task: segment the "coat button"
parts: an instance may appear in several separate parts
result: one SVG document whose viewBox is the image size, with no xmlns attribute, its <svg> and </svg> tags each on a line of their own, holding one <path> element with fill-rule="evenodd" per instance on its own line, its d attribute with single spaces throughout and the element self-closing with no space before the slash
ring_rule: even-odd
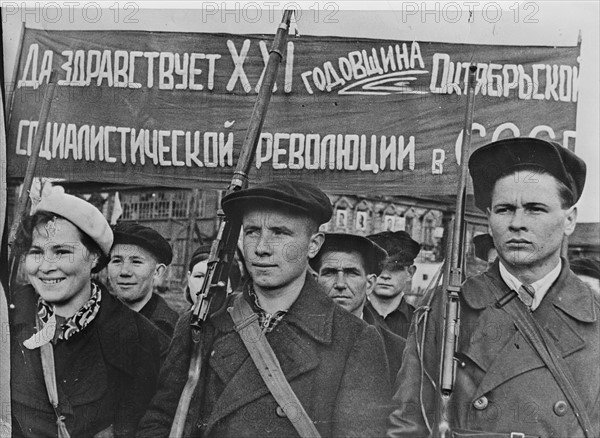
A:
<svg viewBox="0 0 600 438">
<path fill-rule="evenodd" d="M 554 413 L 558 416 L 563 416 L 567 413 L 568 409 L 568 404 L 563 400 L 559 400 L 554 404 L 553 409 Z"/>
<path fill-rule="evenodd" d="M 482 396 L 473 403 L 474 408 L 478 410 L 483 410 L 487 408 L 489 402 L 486 396 Z"/>
<path fill-rule="evenodd" d="M 279 406 L 277 406 L 276 411 L 276 415 L 281 418 L 285 418 L 286 416 L 286 414 L 283 409 Z"/>
</svg>

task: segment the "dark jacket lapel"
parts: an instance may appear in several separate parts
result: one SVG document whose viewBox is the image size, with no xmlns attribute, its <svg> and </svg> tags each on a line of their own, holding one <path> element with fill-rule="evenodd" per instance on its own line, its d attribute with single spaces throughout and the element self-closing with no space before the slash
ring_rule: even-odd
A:
<svg viewBox="0 0 600 438">
<path fill-rule="evenodd" d="M 122 371 L 131 374 L 135 368 L 135 356 L 136 347 L 140 346 L 140 339 L 138 331 L 138 326 L 134 318 L 135 313 L 119 302 L 111 295 L 103 285 L 100 285 L 102 292 L 102 300 L 97 323 L 95 326 L 102 348 L 103 356 L 106 361 Z"/>
<path fill-rule="evenodd" d="M 510 291 L 509 287 L 501 279 L 497 260 L 493 267 L 483 275 L 468 280 L 463 289 L 463 296 L 467 306 L 463 311 L 462 331 L 469 334 L 461 339 L 462 352 L 480 367 L 485 373 L 473 397 L 474 400 L 516 376 L 534 369 L 545 366 L 534 349 L 517 329 L 513 319 L 505 310 L 493 307 L 496 300 Z M 563 266 L 560 276 L 545 296 L 541 306 L 534 314 L 540 324 L 546 328 L 566 356 L 585 347 L 585 342 L 577 332 L 577 320 L 582 321 L 591 320 L 595 317 L 592 302 L 586 304 L 587 297 L 579 302 L 574 297 L 581 299 L 581 290 L 567 281 L 571 274 L 568 265 L 563 259 Z"/>
<path fill-rule="evenodd" d="M 283 319 L 267 337 L 268 341 L 275 352 L 285 376 L 290 383 L 297 377 L 314 369 L 320 364 L 316 343 L 306 341 L 306 335 L 317 343 L 332 343 L 333 312 L 335 304 L 328 299 L 311 276 L 307 276 L 305 284 L 299 296 Z M 230 315 L 224 312 L 215 319 L 214 325 L 226 333 L 215 341 L 213 348 L 215 352 L 209 362 L 211 367 L 225 383 L 225 387 L 213 409 L 209 419 L 206 434 L 221 419 L 245 405 L 268 394 L 269 392 L 238 334 L 234 330 Z M 249 299 L 247 292 L 244 292 L 245 299 Z"/>
</svg>

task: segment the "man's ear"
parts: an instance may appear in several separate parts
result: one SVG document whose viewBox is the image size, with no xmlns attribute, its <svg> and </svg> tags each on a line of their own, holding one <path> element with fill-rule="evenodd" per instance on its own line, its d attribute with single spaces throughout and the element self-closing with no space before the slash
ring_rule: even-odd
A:
<svg viewBox="0 0 600 438">
<path fill-rule="evenodd" d="M 319 251 L 323 243 L 325 238 L 324 233 L 320 232 L 313 234 L 310 238 L 309 244 L 308 257 L 311 258 L 315 257 Z"/>
<path fill-rule="evenodd" d="M 377 275 L 373 274 L 368 274 L 367 276 L 366 297 L 369 297 L 374 290 L 377 282 Z"/>
<path fill-rule="evenodd" d="M 154 275 L 154 279 L 157 280 L 161 278 L 164 274 L 166 271 L 167 267 L 165 264 L 161 263 L 158 263 L 155 269 Z"/>
<path fill-rule="evenodd" d="M 577 207 L 574 206 L 567 210 L 565 220 L 565 229 L 564 233 L 566 236 L 570 236 L 574 231 L 576 226 L 577 212 Z"/>
<path fill-rule="evenodd" d="M 414 275 L 417 269 L 415 265 L 412 265 L 407 268 L 407 272 L 408 271 L 410 277 L 412 278 Z"/>
</svg>

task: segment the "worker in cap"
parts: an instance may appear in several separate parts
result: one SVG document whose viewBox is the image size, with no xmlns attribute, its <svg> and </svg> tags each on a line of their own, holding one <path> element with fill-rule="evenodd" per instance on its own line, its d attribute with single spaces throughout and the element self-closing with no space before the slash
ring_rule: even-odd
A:
<svg viewBox="0 0 600 438">
<path fill-rule="evenodd" d="M 110 295 L 102 283 L 92 279 L 92 274 L 103 268 L 113 241 L 113 233 L 101 212 L 85 200 L 65 193 L 62 187 L 57 186 L 45 191 L 31 214 L 20 223 L 13 249 L 20 258 L 29 283 L 12 294 L 10 322 L 12 436 L 68 436 L 77 437 L 112 436 L 133 437 L 138 423 L 155 390 L 160 361 L 159 331 L 155 326 Z"/>
<path fill-rule="evenodd" d="M 384 262 L 375 287 L 369 298 L 366 308 L 377 318 L 379 322 L 384 324 L 393 332 L 404 338 L 407 337 L 414 310 L 413 305 L 408 302 L 407 295 L 411 295 L 412 279 L 416 271 L 414 261 L 422 247 L 405 231 L 384 231 L 367 237 L 387 251 L 388 255 Z"/>
<path fill-rule="evenodd" d="M 196 248 L 189 261 L 187 275 L 187 284 L 185 293 L 186 299 L 190 304 L 195 304 L 197 297 L 197 295 L 201 290 L 205 280 L 208 268 L 208 260 L 210 255 L 211 247 L 210 245 L 202 245 Z"/>
<path fill-rule="evenodd" d="M 384 342 L 390 374 L 390 381 L 393 382 L 401 365 L 405 339 L 391 332 L 369 309 L 365 308 L 368 296 L 372 293 L 387 255 L 386 251 L 377 244 L 363 236 L 341 233 L 328 233 L 322 246 L 317 256 L 310 260 L 310 264 L 317 275 L 317 280 L 323 287 L 336 304 L 376 328 Z"/>
<path fill-rule="evenodd" d="M 475 256 L 479 259 L 485 262 L 490 266 L 494 262 L 497 257 L 497 252 L 494 246 L 493 240 L 490 234 L 486 233 L 476 235 L 472 240 L 475 250 Z"/>
<path fill-rule="evenodd" d="M 600 296 L 600 260 L 587 257 L 582 257 L 571 260 L 570 265 L 571 270 L 598 295 Z"/>
<path fill-rule="evenodd" d="M 570 270 L 568 261 L 560 257 L 563 241 L 575 228 L 578 201 L 584 188 L 586 169 L 585 163 L 571 151 L 554 142 L 533 138 L 511 138 L 493 142 L 474 151 L 468 161 L 477 206 L 487 215 L 489 229 L 499 256 L 487 271 L 466 280 L 459 294 L 460 330 L 455 355 L 456 363 L 451 417 L 447 420 L 454 435 L 513 437 L 591 437 L 600 435 L 600 375 L 598 371 L 598 354 L 600 342 L 600 299 Z M 435 388 L 439 374 L 442 334 L 440 322 L 444 320 L 443 290 L 425 297 L 426 306 L 414 318 L 415 328 L 407 342 L 395 400 L 397 408 L 391 416 L 390 437 L 429 435 L 427 422 L 435 429 L 434 412 L 426 408 L 434 405 L 438 395 Z"/>
<path fill-rule="evenodd" d="M 192 255 L 188 264 L 187 279 L 187 283 L 185 293 L 186 300 L 192 305 L 196 302 L 198 295 L 201 291 L 208 271 L 208 261 L 211 249 L 211 245 L 200 245 Z M 244 267 L 241 259 L 241 255 L 237 249 L 230 269 L 227 289 L 228 293 L 236 291 L 242 281 Z"/>
<path fill-rule="evenodd" d="M 233 309 L 238 304 L 238 297 L 246 303 L 279 361 L 286 378 L 313 425 L 321 436 L 381 436 L 385 435 L 386 413 L 383 409 L 391 397 L 389 378 L 383 343 L 376 329 L 337 306 L 308 272 L 309 260 L 315 257 L 323 244 L 324 236 L 318 227 L 331 219 L 332 209 L 328 196 L 312 184 L 295 181 L 274 181 L 226 195 L 221 202 L 227 219 L 242 221 L 242 250 L 249 278 L 241 293 L 228 296 L 226 306 Z M 192 401 L 186 427 L 194 427 L 198 435 L 223 437 L 264 436 L 267 429 L 272 436 L 298 436 L 293 424 L 299 411 L 287 416 L 285 407 L 278 406 L 273 395 L 263 381 L 240 336 L 236 331 L 230 312 L 214 313 L 208 324 L 214 331 L 209 364 L 203 365 L 207 377 L 197 385 L 199 393 L 203 394 L 203 401 Z M 167 436 L 188 371 L 192 346 L 189 332 L 190 318 L 186 314 L 177 325 L 186 328 L 180 333 L 176 331 L 164 369 L 164 379 L 141 425 L 140 436 Z M 201 343 L 200 348 L 210 348 Z"/>
<path fill-rule="evenodd" d="M 110 253 L 110 260 L 107 268 L 109 280 L 114 294 L 131 309 L 146 317 L 170 338 L 173 333 L 179 315 L 166 302 L 163 297 L 153 292 L 155 285 L 162 280 L 173 257 L 171 246 L 160 233 L 149 227 L 130 222 L 121 222 L 114 227 L 114 241 Z"/>
</svg>

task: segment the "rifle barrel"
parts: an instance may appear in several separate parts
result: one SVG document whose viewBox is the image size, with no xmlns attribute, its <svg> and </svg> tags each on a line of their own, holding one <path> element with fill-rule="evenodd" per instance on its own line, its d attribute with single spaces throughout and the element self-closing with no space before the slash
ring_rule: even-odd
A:
<svg viewBox="0 0 600 438">
<path fill-rule="evenodd" d="M 169 436 L 176 438 L 183 436 L 186 420 L 192 396 L 205 371 L 206 353 L 209 349 L 201 343 L 204 322 L 215 310 L 219 309 L 226 299 L 228 278 L 241 228 L 241 218 L 226 218 L 222 210 L 219 210 L 220 223 L 217 235 L 212 245 L 204 283 L 193 308 L 190 322 L 193 342 L 193 348 L 187 380 L 180 397 Z M 287 35 L 293 12 L 292 10 L 285 10 L 281 22 L 278 27 L 263 75 L 260 87 L 233 176 L 227 191 L 228 194 L 246 188 L 248 184 L 248 175 L 253 161 L 271 96 L 286 43 Z"/>
<path fill-rule="evenodd" d="M 459 296 L 464 275 L 463 271 L 465 223 L 464 224 L 468 169 L 468 156 L 470 147 L 472 126 L 474 110 L 475 82 L 477 69 L 475 65 L 470 65 L 467 89 L 467 100 L 461 148 L 461 156 L 455 214 L 451 230 L 449 252 L 444 280 L 444 288 L 447 293 L 441 358 L 439 398 L 437 414 L 437 427 L 432 433 L 437 437 L 446 437 L 450 432 L 449 404 L 454 387 L 455 369 L 454 357 L 458 340 L 460 321 L 460 305 Z"/>
</svg>

